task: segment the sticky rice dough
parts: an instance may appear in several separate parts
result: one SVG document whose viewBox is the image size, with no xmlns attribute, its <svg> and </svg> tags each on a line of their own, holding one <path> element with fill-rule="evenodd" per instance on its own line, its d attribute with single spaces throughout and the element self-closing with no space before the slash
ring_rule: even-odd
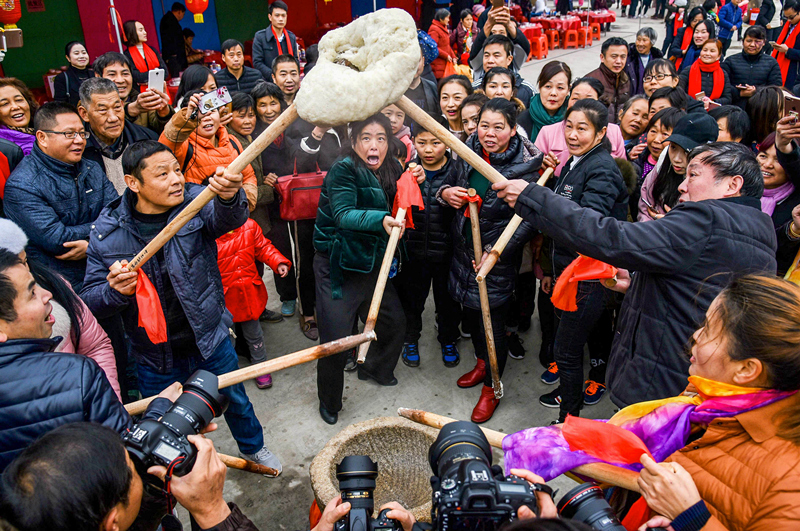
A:
<svg viewBox="0 0 800 531">
<path fill-rule="evenodd" d="M 420 56 L 420 52 L 414 20 L 408 13 L 400 9 L 382 9 L 357 19 L 346 26 L 329 32 L 319 41 L 319 58 L 315 67 L 303 80 L 295 101 L 299 115 L 306 121 L 319 125 L 338 125 L 367 118 L 400 98 L 408 88 L 416 73 Z"/>
</svg>

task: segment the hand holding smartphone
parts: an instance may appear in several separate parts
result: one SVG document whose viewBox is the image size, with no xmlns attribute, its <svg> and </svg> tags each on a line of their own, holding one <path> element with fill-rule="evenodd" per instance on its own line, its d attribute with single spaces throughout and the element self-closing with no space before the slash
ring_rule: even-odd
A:
<svg viewBox="0 0 800 531">
<path fill-rule="evenodd" d="M 161 92 L 165 92 L 165 87 L 164 83 L 165 79 L 165 73 L 163 69 L 158 68 L 148 71 L 148 90 L 156 90 Z"/>
</svg>

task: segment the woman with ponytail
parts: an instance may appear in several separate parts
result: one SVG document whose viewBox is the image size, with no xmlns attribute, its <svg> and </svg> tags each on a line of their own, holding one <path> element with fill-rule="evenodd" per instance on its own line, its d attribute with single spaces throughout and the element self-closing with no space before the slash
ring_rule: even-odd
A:
<svg viewBox="0 0 800 531">
<path fill-rule="evenodd" d="M 695 28 L 699 23 L 704 21 L 708 16 L 701 6 L 695 6 L 689 13 L 689 15 L 684 17 L 685 26 L 679 29 L 674 37 L 669 52 L 669 57 L 674 60 L 676 68 L 679 72 L 686 53 L 689 49 L 691 45 Z"/>
<path fill-rule="evenodd" d="M 679 77 L 679 87 L 683 88 L 692 99 L 699 92 L 705 92 L 704 104 L 711 100 L 725 106 L 732 102 L 732 86 L 727 72 L 721 68 L 720 61 L 723 45 L 719 40 L 708 40 L 701 46 L 699 60 L 694 62 L 690 68 L 682 70 Z"/>
<path fill-rule="evenodd" d="M 148 83 L 148 72 L 153 69 L 160 68 L 164 70 L 167 77 L 169 74 L 166 66 L 160 55 L 147 44 L 148 36 L 143 24 L 134 20 L 128 20 L 123 25 L 123 30 L 125 42 L 127 48 L 124 53 L 127 58 L 133 63 L 134 67 L 132 74 L 135 83 L 143 85 Z"/>
</svg>

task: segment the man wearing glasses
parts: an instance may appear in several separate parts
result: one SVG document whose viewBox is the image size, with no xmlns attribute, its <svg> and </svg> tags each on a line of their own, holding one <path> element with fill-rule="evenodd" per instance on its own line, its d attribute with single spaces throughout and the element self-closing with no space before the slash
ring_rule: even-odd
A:
<svg viewBox="0 0 800 531">
<path fill-rule="evenodd" d="M 722 68 L 728 73 L 732 87 L 733 104 L 745 109 L 747 102 L 755 93 L 757 88 L 771 85 L 782 86 L 783 82 L 778 61 L 770 55 L 763 52 L 766 41 L 766 29 L 756 25 L 748 28 L 744 34 L 743 49 L 741 53 L 730 55 L 722 64 Z"/>
<path fill-rule="evenodd" d="M 51 102 L 42 106 L 36 114 L 34 121 L 36 141 L 30 155 L 25 157 L 8 179 L 3 197 L 5 214 L 25 231 L 29 239 L 28 256 L 55 271 L 68 280 L 76 292 L 82 287 L 86 264 L 86 251 L 91 227 L 103 207 L 119 195 L 98 164 L 82 158 L 88 134 L 75 107 L 63 102 Z"/>
</svg>

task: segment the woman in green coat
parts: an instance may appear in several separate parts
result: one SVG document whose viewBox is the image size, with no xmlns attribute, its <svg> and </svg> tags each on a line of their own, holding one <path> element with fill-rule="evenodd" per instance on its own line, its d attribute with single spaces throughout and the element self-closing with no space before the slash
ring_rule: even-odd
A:
<svg viewBox="0 0 800 531">
<path fill-rule="evenodd" d="M 321 344 L 352 334 L 356 329 L 359 317 L 366 319 L 381 263 L 392 227 L 405 224 L 395 222 L 391 215 L 397 180 L 403 170 L 399 162 L 388 153 L 392 129 L 389 120 L 380 113 L 363 121 L 351 123 L 350 148 L 348 155 L 335 163 L 325 177 L 317 215 L 314 237 L 315 256 L 314 263 L 319 334 Z M 378 340 L 371 344 L 364 364 L 357 367 L 360 380 L 374 379 L 379 385 L 392 386 L 398 384 L 393 372 L 402 350 L 405 331 L 405 317 L 399 298 L 390 281 L 386 286 L 375 328 Z M 341 409 L 344 382 L 343 371 L 348 358 L 348 352 L 318 359 L 317 382 L 321 416 L 326 423 L 335 424 Z"/>
</svg>

